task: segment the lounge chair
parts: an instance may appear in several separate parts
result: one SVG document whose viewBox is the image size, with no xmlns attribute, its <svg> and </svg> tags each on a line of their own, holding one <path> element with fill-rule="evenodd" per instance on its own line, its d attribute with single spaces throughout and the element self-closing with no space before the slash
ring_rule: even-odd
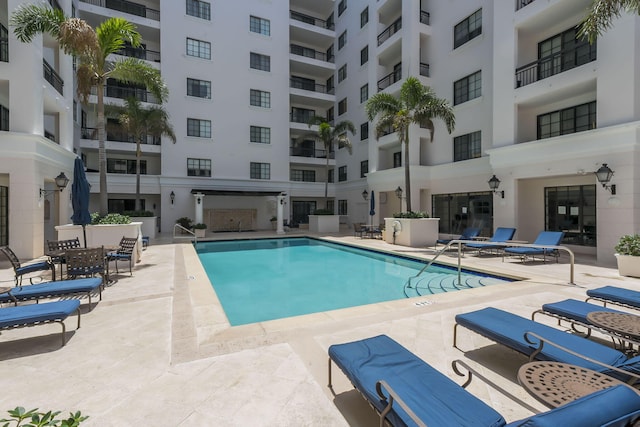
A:
<svg viewBox="0 0 640 427">
<path fill-rule="evenodd" d="M 329 346 L 329 385 L 331 389 L 331 361 L 335 363 L 349 379 L 354 386 L 380 415 L 380 426 L 387 422 L 393 426 L 427 426 L 431 427 L 472 426 L 561 426 L 565 427 L 616 426 L 631 426 L 640 416 L 640 395 L 629 387 L 620 385 L 591 394 L 555 409 L 507 424 L 503 416 L 463 388 L 470 383 L 471 375 L 483 378 L 461 361 L 454 361 L 453 368 L 458 375 L 460 365 L 469 371 L 469 378 L 462 387 L 447 377 L 386 335 L 382 335 L 353 342 Z"/>
<path fill-rule="evenodd" d="M 118 261 L 128 261 L 130 274 L 132 277 L 133 252 L 138 239 L 136 238 L 132 238 L 122 237 L 120 242 L 119 247 L 115 252 L 109 252 L 107 255 L 107 261 L 115 261 L 116 273 L 118 273 Z"/>
<path fill-rule="evenodd" d="M 453 344 L 457 349 L 457 332 L 458 326 L 462 326 L 485 337 L 534 359 L 561 362 L 575 365 L 601 372 L 631 383 L 640 379 L 640 356 L 629 358 L 623 353 L 613 348 L 522 317 L 493 307 L 488 307 L 477 311 L 456 315 L 455 320 Z"/>
<path fill-rule="evenodd" d="M 537 245 L 540 247 L 508 247 L 504 249 L 503 256 L 503 262 L 505 256 L 518 256 L 524 264 L 528 258 L 535 259 L 536 256 L 542 255 L 543 259 L 543 262 L 546 262 L 546 255 L 553 256 L 556 260 L 557 263 L 559 259 L 559 253 L 557 249 L 552 247 L 559 245 L 563 238 L 565 232 L 546 231 L 542 231 L 531 245 Z"/>
<path fill-rule="evenodd" d="M 32 285 L 15 287 L 0 295 L 0 303 L 14 303 L 16 306 L 20 301 L 37 300 L 47 298 L 66 296 L 71 296 L 79 294 L 87 294 L 90 306 L 91 304 L 91 294 L 98 289 L 100 301 L 102 297 L 101 293 L 103 284 L 101 278 L 85 278 L 81 279 L 46 282 Z"/>
<path fill-rule="evenodd" d="M 41 304 L 33 304 L 10 307 L 0 308 L 0 330 L 5 330 L 32 326 L 54 322 L 60 323 L 62 329 L 62 346 L 66 344 L 65 328 L 64 320 L 73 313 L 77 311 L 77 328 L 80 327 L 80 300 L 66 300 L 62 301 L 49 302 Z"/>
<path fill-rule="evenodd" d="M 604 287 L 586 291 L 588 297 L 586 301 L 592 300 L 601 301 L 606 306 L 608 303 L 618 305 L 629 308 L 640 310 L 640 292 L 623 288 L 611 286 L 606 286 Z"/>
<path fill-rule="evenodd" d="M 456 238 L 444 239 L 440 239 L 436 240 L 435 248 L 437 249 L 438 244 L 446 245 L 454 240 L 472 240 L 480 234 L 481 229 L 476 227 L 466 227 L 460 236 Z"/>
<path fill-rule="evenodd" d="M 473 243 L 469 243 L 464 245 L 463 250 L 469 249 L 473 249 L 477 250 L 477 255 L 480 255 L 482 251 L 487 250 L 501 250 L 505 247 L 504 243 L 507 241 L 512 239 L 515 234 L 516 228 L 498 227 L 495 231 L 493 235 L 489 240 L 482 242 Z"/>
<path fill-rule="evenodd" d="M 14 270 L 15 276 L 15 282 L 16 286 L 22 285 L 23 275 L 39 271 L 45 271 L 50 270 L 52 275 L 52 280 L 55 280 L 55 266 L 50 260 L 33 262 L 29 264 L 23 265 L 13 251 L 7 246 L 1 246 L 0 250 L 9 260 Z M 33 277 L 29 278 L 30 283 L 33 283 Z"/>
</svg>

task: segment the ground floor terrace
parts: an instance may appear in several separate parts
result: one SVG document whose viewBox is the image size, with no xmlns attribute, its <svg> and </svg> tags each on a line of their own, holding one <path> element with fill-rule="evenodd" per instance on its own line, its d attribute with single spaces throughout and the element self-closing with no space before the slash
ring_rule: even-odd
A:
<svg viewBox="0 0 640 427">
<path fill-rule="evenodd" d="M 169 235 L 160 235 L 145 251 L 132 276 L 120 274 L 103 292 L 103 299 L 90 311 L 84 302 L 81 328 L 76 331 L 74 320 L 67 319 L 68 343 L 60 348 L 59 325 L 48 325 L 3 332 L 0 336 L 0 374 L 8 392 L 0 396 L 0 411 L 16 407 L 79 411 L 90 416 L 83 426 L 132 426 L 147 425 L 170 426 L 363 426 L 378 425 L 375 413 L 336 368 L 333 377 L 335 397 L 327 387 L 327 350 L 330 345 L 386 333 L 440 371 L 461 383 L 450 367 L 453 359 L 462 359 L 527 404 L 543 411 L 543 407 L 518 385 L 516 378 L 517 368 L 526 361 L 524 357 L 468 331 L 460 330 L 459 345 L 465 352 L 452 348 L 454 315 L 492 305 L 527 317 L 544 303 L 570 298 L 583 300 L 587 289 L 610 285 L 640 290 L 640 280 L 619 276 L 617 270 L 596 266 L 591 257 L 579 256 L 575 269 L 575 285 L 569 285 L 568 257 L 564 254 L 558 264 L 536 262 L 523 265 L 515 259 L 503 263 L 500 257 L 466 255 L 462 261 L 465 266 L 526 278 L 520 281 L 478 289 L 376 304 L 230 328 L 191 245 L 185 241 L 175 243 Z M 467 389 L 506 417 L 509 422 L 531 414 L 527 409 L 476 379 Z M 432 257 L 433 249 L 401 247 L 378 240 L 357 238 L 349 234 L 326 238 L 422 257 Z M 215 239 L 263 237 L 273 233 L 215 233 Z M 7 264 L 0 264 L 0 279 L 4 285 L 12 281 L 12 272 Z M 456 263 L 454 252 L 442 256 L 443 262 Z M 538 318 L 554 326 L 553 319 Z"/>
</svg>

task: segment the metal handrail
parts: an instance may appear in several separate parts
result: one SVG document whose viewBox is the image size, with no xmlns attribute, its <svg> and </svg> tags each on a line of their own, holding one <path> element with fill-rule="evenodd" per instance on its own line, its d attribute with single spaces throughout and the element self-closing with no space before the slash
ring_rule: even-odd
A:
<svg viewBox="0 0 640 427">
<path fill-rule="evenodd" d="M 175 240 L 176 236 L 176 228 L 180 229 L 183 231 L 185 231 L 190 234 L 193 235 L 194 241 L 194 242 L 197 246 L 197 237 L 195 233 L 195 232 L 184 227 L 177 223 L 175 225 L 174 223 L 173 233 L 173 237 Z"/>
</svg>

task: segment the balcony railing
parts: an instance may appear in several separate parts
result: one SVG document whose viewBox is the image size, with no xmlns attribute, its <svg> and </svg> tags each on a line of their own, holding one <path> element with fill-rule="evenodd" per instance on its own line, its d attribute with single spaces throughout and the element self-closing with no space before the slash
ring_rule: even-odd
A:
<svg viewBox="0 0 640 427">
<path fill-rule="evenodd" d="M 430 68 L 429 64 L 425 63 L 420 63 L 420 69 L 419 71 L 421 76 L 430 77 Z"/>
<path fill-rule="evenodd" d="M 426 25 L 430 25 L 430 13 L 422 10 L 420 12 L 420 22 Z"/>
<path fill-rule="evenodd" d="M 327 151 L 322 149 L 318 149 L 303 147 L 290 147 L 290 155 L 293 156 L 311 158 L 326 158 Z M 334 160 L 335 156 L 335 152 L 329 152 L 329 158 Z"/>
<path fill-rule="evenodd" d="M 334 58 L 333 56 L 328 60 L 326 53 L 320 52 L 313 49 L 293 44 L 290 44 L 290 53 L 301 56 L 318 60 L 328 62 L 333 62 Z"/>
<path fill-rule="evenodd" d="M 158 10 L 148 8 L 144 5 L 124 0 L 79 0 L 82 2 L 130 14 L 147 18 L 156 21 L 160 21 L 160 11 Z"/>
<path fill-rule="evenodd" d="M 290 120 L 291 122 L 308 124 L 315 115 L 315 110 L 295 110 L 290 113 Z"/>
<path fill-rule="evenodd" d="M 515 5 L 516 11 L 530 4 L 536 0 L 516 0 L 516 4 Z"/>
<path fill-rule="evenodd" d="M 331 30 L 334 30 L 335 26 L 333 22 L 326 21 L 321 19 L 298 12 L 290 10 L 290 17 L 291 19 L 306 23 L 315 26 Z"/>
<path fill-rule="evenodd" d="M 60 76 L 56 72 L 50 65 L 46 60 L 43 60 L 43 70 L 44 78 L 61 94 L 63 94 L 63 89 L 64 83 Z"/>
<path fill-rule="evenodd" d="M 516 83 L 515 84 L 516 88 L 528 85 L 533 83 L 593 61 L 597 59 L 596 45 L 589 45 L 587 42 L 573 49 L 569 49 L 561 51 L 537 60 L 516 69 L 515 76 Z"/>
<path fill-rule="evenodd" d="M 145 102 L 157 104 L 161 104 L 152 93 L 146 91 L 146 89 L 138 88 L 122 87 L 118 86 L 106 85 L 104 89 L 104 96 L 116 98 L 125 99 L 132 97 L 136 99 L 141 102 Z M 92 94 L 95 94 L 95 88 L 92 89 Z"/>
<path fill-rule="evenodd" d="M 109 141 L 131 143 L 136 143 L 134 136 L 123 131 L 107 131 L 106 139 Z M 98 128 L 82 127 L 81 130 L 82 139 L 94 140 L 98 140 Z M 141 141 L 142 144 L 151 145 L 161 145 L 161 138 L 156 136 L 147 135 L 145 140 Z"/>
<path fill-rule="evenodd" d="M 321 93 L 328 93 L 326 85 L 316 84 L 315 82 L 290 78 L 290 87 L 292 88 L 299 89 L 316 92 Z"/>
<path fill-rule="evenodd" d="M 377 45 L 380 46 L 388 39 L 402 28 L 402 18 L 400 17 L 378 35 L 377 40 Z"/>
<path fill-rule="evenodd" d="M 391 73 L 387 75 L 378 81 L 377 85 L 378 87 L 378 92 L 380 92 L 394 83 L 399 81 L 401 78 L 401 68 L 399 67 Z"/>
<path fill-rule="evenodd" d="M 4 25 L 0 24 L 0 61 L 5 62 L 9 62 L 9 55 L 8 34 L 8 30 Z"/>
<path fill-rule="evenodd" d="M 140 59 L 160 63 L 160 52 L 150 50 L 143 48 L 136 48 L 129 46 L 123 48 L 117 52 L 120 55 Z"/>
</svg>

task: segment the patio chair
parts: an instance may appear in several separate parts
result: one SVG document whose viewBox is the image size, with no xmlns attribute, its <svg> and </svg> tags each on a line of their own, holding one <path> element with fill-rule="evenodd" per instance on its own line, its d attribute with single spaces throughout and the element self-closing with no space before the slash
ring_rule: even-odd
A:
<svg viewBox="0 0 640 427">
<path fill-rule="evenodd" d="M 101 301 L 102 283 L 101 278 L 83 278 L 81 279 L 56 281 L 41 283 L 23 287 L 23 286 L 14 287 L 0 294 L 0 303 L 12 303 L 17 306 L 18 302 L 33 300 L 37 302 L 41 299 L 48 298 L 74 296 L 80 294 L 87 294 L 90 306 L 91 304 L 91 294 L 97 290 Z"/>
<path fill-rule="evenodd" d="M 45 271 L 50 270 L 52 275 L 52 280 L 55 280 L 55 266 L 50 260 L 33 262 L 29 264 L 23 265 L 13 251 L 7 246 L 1 246 L 0 250 L 7 258 L 10 262 L 14 270 L 15 276 L 15 283 L 17 287 L 22 285 L 23 276 L 27 274 L 39 271 Z M 33 283 L 33 275 L 28 279 L 31 284 Z"/>
<path fill-rule="evenodd" d="M 457 375 L 464 376 L 459 367 L 466 369 L 468 373 L 467 381 L 461 386 L 434 368 L 388 336 L 382 335 L 357 341 L 329 346 L 329 387 L 332 388 L 331 363 L 335 363 L 373 408 L 379 413 L 381 427 L 387 422 L 393 426 L 427 426 L 431 427 L 470 426 L 558 426 L 568 427 L 603 426 L 631 426 L 640 416 L 640 395 L 628 386 L 620 385 L 593 393 L 552 410 L 507 424 L 504 417 L 493 408 L 464 389 L 474 376 L 487 380 L 460 360 L 453 361 L 452 368 Z M 609 407 L 611 411 L 603 411 L 602 407 Z"/>
<path fill-rule="evenodd" d="M 438 244 L 442 244 L 445 245 L 449 243 L 454 240 L 472 240 L 480 234 L 481 229 L 476 227 L 466 227 L 460 236 L 456 238 L 442 239 L 437 239 L 435 244 L 434 249 L 437 249 Z"/>
<path fill-rule="evenodd" d="M 354 237 L 358 237 L 362 238 L 366 230 L 363 223 L 353 223 L 354 231 Z"/>
<path fill-rule="evenodd" d="M 505 256 L 516 256 L 520 258 L 523 263 L 525 263 L 527 259 L 535 259 L 535 256 L 543 255 L 543 262 L 546 262 L 547 255 L 552 256 L 559 262 L 559 251 L 552 246 L 558 246 L 564 237 L 564 232 L 548 231 L 541 231 L 532 244 L 540 247 L 508 247 L 503 250 L 503 262 Z"/>
<path fill-rule="evenodd" d="M 504 242 L 512 239 L 515 234 L 516 230 L 515 228 L 497 227 L 493 235 L 489 240 L 481 242 L 464 244 L 463 248 L 463 252 L 467 249 L 473 249 L 477 250 L 477 255 L 480 255 L 482 251 L 489 251 L 493 250 L 500 251 L 505 247 Z"/>
<path fill-rule="evenodd" d="M 625 307 L 637 310 L 640 310 L 640 292 L 623 288 L 611 286 L 607 286 L 586 291 L 588 297 L 586 301 L 592 300 L 601 301 L 605 307 L 608 303 Z"/>
<path fill-rule="evenodd" d="M 65 300 L 38 304 L 33 304 L 10 307 L 0 308 L 0 330 L 6 330 L 25 327 L 29 327 L 49 323 L 55 322 L 60 324 L 62 328 L 62 345 L 66 345 L 66 328 L 64 322 L 66 318 L 75 312 L 77 313 L 77 328 L 80 327 L 80 300 Z"/>
<path fill-rule="evenodd" d="M 62 253 L 68 249 L 79 248 L 81 247 L 80 240 L 76 237 L 75 239 L 47 241 L 48 254 L 53 264 L 60 264 L 60 277 L 63 277 L 62 272 L 62 264 L 66 264 L 64 253 Z"/>
<path fill-rule="evenodd" d="M 115 261 L 116 273 L 119 273 L 118 266 L 118 261 L 128 261 L 129 265 L 129 272 L 132 277 L 133 252 L 137 243 L 138 239 L 136 238 L 132 238 L 122 237 L 120 242 L 119 247 L 115 252 L 109 252 L 107 255 L 107 262 Z"/>
<path fill-rule="evenodd" d="M 488 307 L 483 309 L 455 316 L 455 321 L 453 339 L 453 347 L 460 349 L 457 345 L 457 336 L 458 326 L 462 326 L 476 333 L 525 355 L 531 359 L 561 362 L 579 366 L 597 371 L 628 382 L 633 383 L 640 379 L 640 356 L 628 358 L 624 353 L 608 346 L 522 317 L 493 307 Z"/>
<path fill-rule="evenodd" d="M 73 279 L 80 277 L 95 277 L 97 274 L 101 276 L 103 285 L 107 280 L 107 272 L 105 256 L 103 246 L 95 248 L 78 248 L 65 251 L 65 257 L 67 265 L 67 277 Z"/>
</svg>

